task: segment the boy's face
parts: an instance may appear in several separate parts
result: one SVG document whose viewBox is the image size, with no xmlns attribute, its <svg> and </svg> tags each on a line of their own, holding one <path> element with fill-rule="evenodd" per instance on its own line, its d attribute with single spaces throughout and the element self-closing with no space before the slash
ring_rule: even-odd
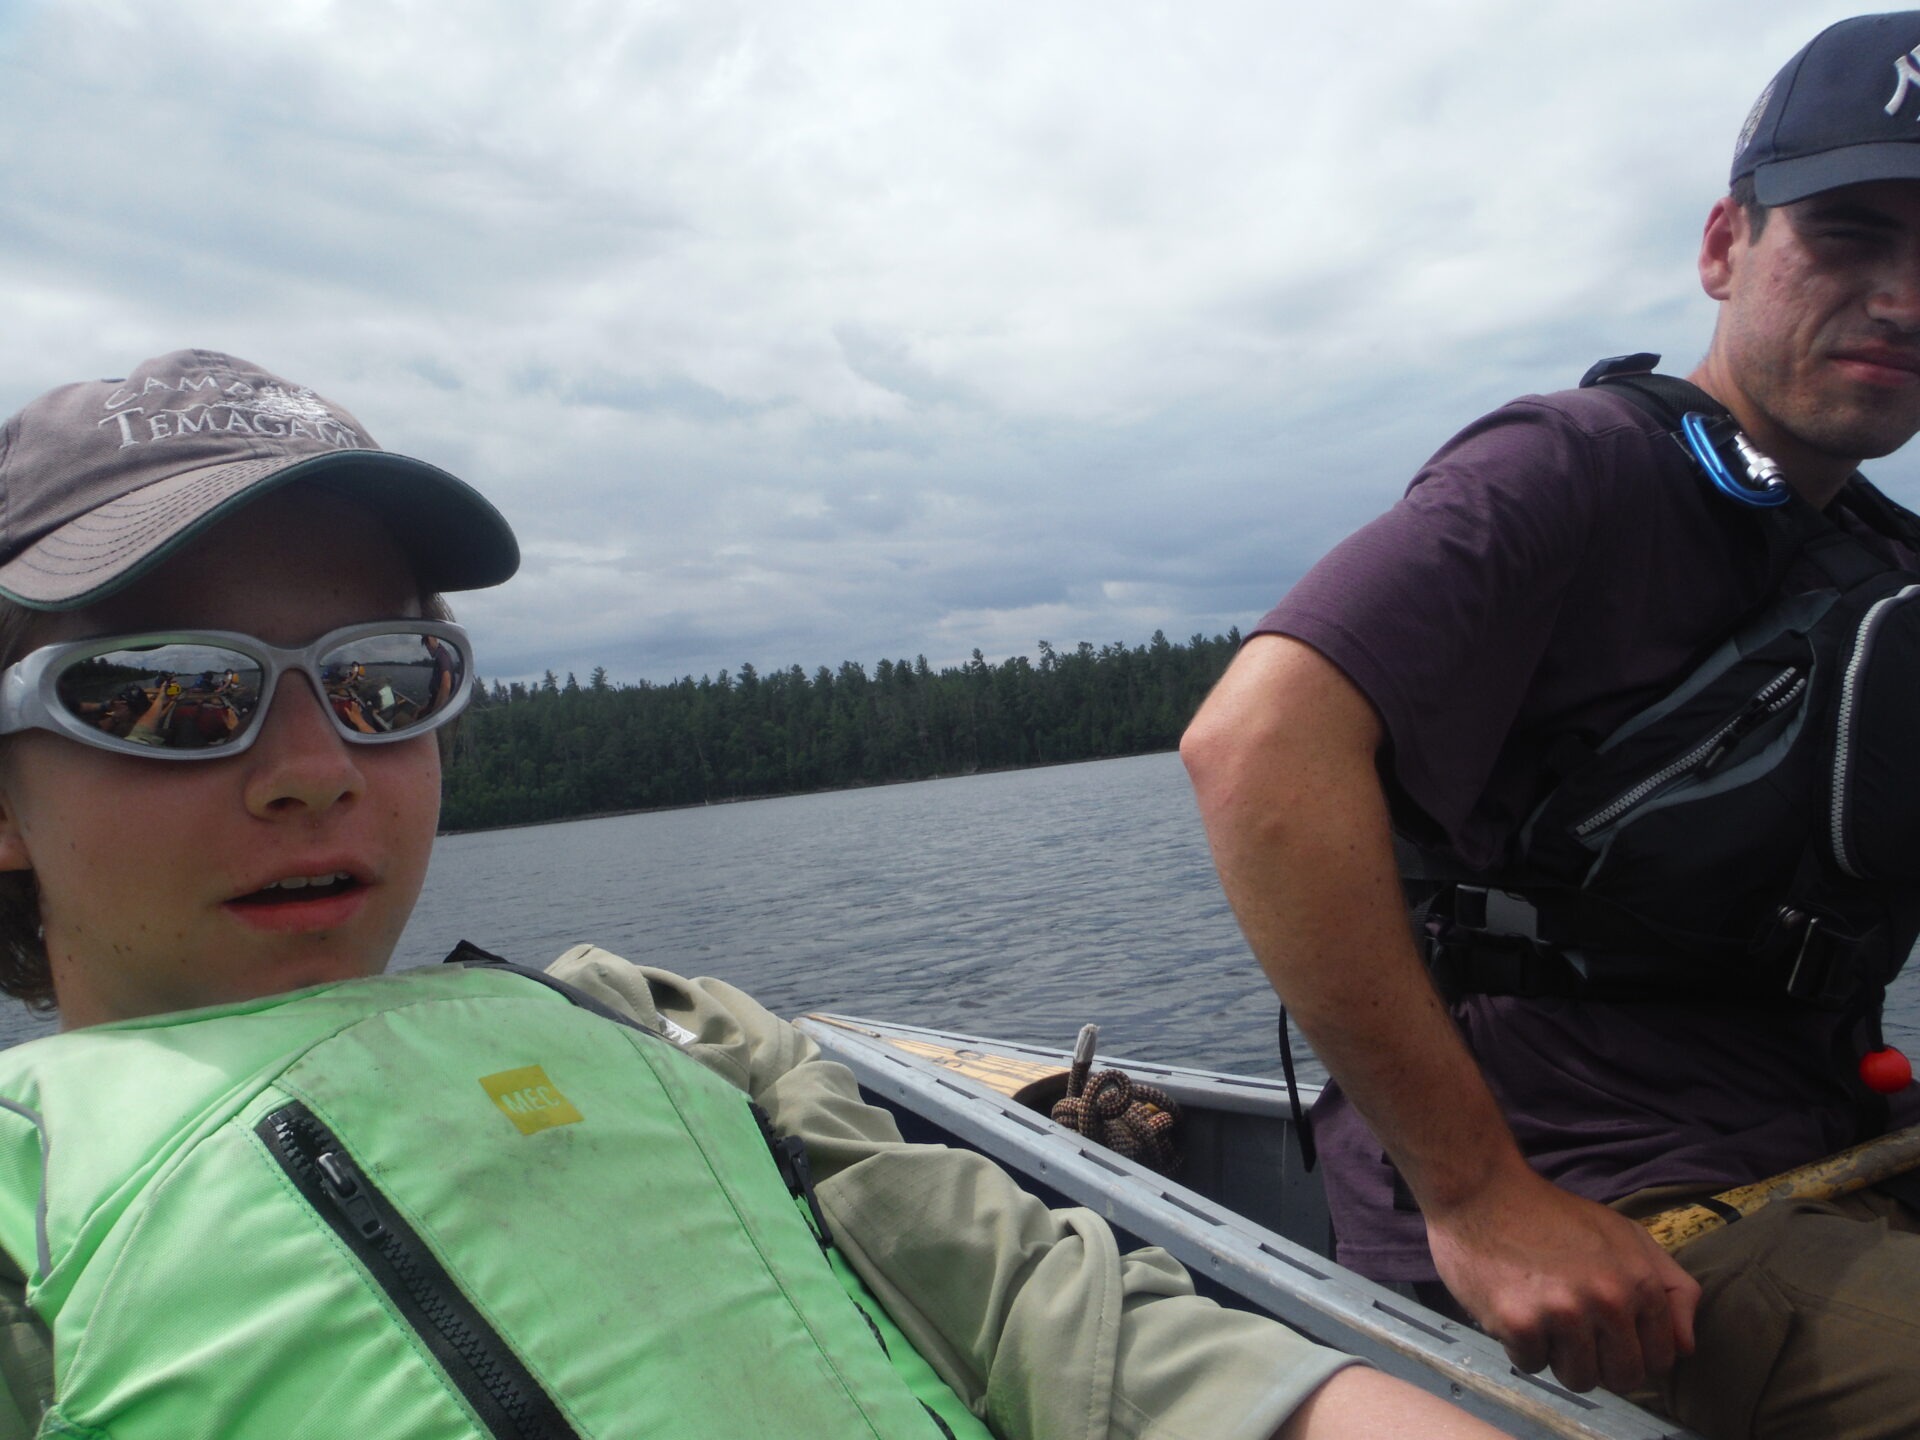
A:
<svg viewBox="0 0 1920 1440">
<path fill-rule="evenodd" d="M 244 753 L 207 761 L 169 762 L 103 752 L 49 732 L 23 731 L 0 749 L 0 868 L 33 870 L 55 990 L 66 1028 L 228 1002 L 382 971 L 423 883 L 438 816 L 440 765 L 434 736 L 378 746 L 350 745 L 333 729 L 306 677 L 283 675 L 256 743 Z M 294 487 L 251 504 L 128 589 L 92 608 L 51 617 L 34 642 L 181 628 L 236 630 L 283 647 L 301 645 L 341 625 L 420 614 L 417 586 L 397 547 L 370 514 L 343 499 Z M 344 881 L 289 890 L 276 882 L 343 875 Z"/>
</svg>

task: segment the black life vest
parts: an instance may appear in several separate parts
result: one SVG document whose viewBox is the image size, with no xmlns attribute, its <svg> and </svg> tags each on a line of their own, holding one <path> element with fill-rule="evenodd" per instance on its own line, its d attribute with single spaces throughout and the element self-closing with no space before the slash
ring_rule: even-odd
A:
<svg viewBox="0 0 1920 1440">
<path fill-rule="evenodd" d="M 1498 872 L 1475 875 L 1402 846 L 1403 868 L 1442 991 L 1453 993 L 1563 994 L 1615 999 L 1698 997 L 1725 1003 L 1791 1003 L 1872 1010 L 1920 931 L 1920 574 L 1895 568 L 1796 496 L 1766 510 L 1727 502 L 1727 523 L 1763 526 L 1771 570 L 1771 597 L 1658 700 L 1630 718 L 1556 781 L 1531 812 Z M 1683 412 L 1705 416 L 1723 438 L 1734 428 L 1726 410 L 1688 382 L 1650 373 L 1657 356 L 1638 356 L 1596 365 L 1582 384 L 1606 383 L 1661 418 L 1679 439 Z M 1920 549 L 1920 520 L 1854 477 L 1847 508 L 1888 538 Z M 1786 594 L 1780 582 L 1796 562 L 1811 563 L 1823 580 L 1813 591 Z"/>
</svg>

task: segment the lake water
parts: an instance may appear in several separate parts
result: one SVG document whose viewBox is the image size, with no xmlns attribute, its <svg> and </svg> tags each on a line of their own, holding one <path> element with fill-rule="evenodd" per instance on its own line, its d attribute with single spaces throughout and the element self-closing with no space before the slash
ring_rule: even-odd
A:
<svg viewBox="0 0 1920 1440">
<path fill-rule="evenodd" d="M 448 837 L 439 841 L 425 892 L 395 960 L 400 967 L 436 962 L 461 937 L 522 963 L 543 964 L 574 943 L 589 940 L 628 958 L 733 982 L 782 1015 L 827 1009 L 1066 1047 L 1086 1020 L 1101 1024 L 1103 1052 L 1274 1076 L 1276 1002 L 1226 909 L 1178 756 L 1168 754 Z M 1920 967 L 1908 967 L 1889 1006 L 1889 1039 L 1920 1057 Z M 9 1001 L 0 1017 L 0 1041 L 11 1042 L 46 1028 Z"/>
<path fill-rule="evenodd" d="M 582 939 L 679 972 L 727 979 L 784 1016 L 821 1008 L 1068 1046 L 1085 1020 L 1100 1023 L 1105 1047 L 1217 1067 L 1270 1070 L 1276 1002 L 1226 910 L 1179 760 L 1168 754 L 451 837 L 440 842 L 424 900 L 403 942 L 399 964 L 433 962 L 461 935 L 516 960 L 543 960 Z"/>
</svg>

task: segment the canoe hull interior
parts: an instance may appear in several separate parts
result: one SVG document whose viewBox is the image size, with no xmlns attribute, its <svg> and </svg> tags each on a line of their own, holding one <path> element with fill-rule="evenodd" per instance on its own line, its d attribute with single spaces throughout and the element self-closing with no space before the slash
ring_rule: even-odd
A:
<svg viewBox="0 0 1920 1440">
<path fill-rule="evenodd" d="M 1048 1203 L 1089 1206 L 1107 1218 L 1126 1242 L 1162 1245 L 1188 1266 L 1203 1294 L 1273 1315 L 1303 1332 L 1455 1401 L 1513 1436 L 1558 1440 L 1693 1440 L 1690 1433 L 1606 1393 L 1575 1395 L 1543 1378 L 1518 1374 L 1494 1341 L 1331 1262 L 1331 1231 L 1321 1186 L 1300 1164 L 1283 1083 L 1099 1056 L 1095 1068 L 1113 1067 L 1170 1092 L 1182 1104 L 1182 1165 L 1176 1181 L 1161 1177 L 1053 1123 L 1044 1113 L 1048 1099 L 1064 1090 L 1065 1055 L 1042 1048 L 845 1016 L 815 1015 L 797 1022 L 832 1057 L 850 1066 L 869 1098 L 894 1112 L 907 1139 L 964 1145 L 990 1155 Z"/>
</svg>

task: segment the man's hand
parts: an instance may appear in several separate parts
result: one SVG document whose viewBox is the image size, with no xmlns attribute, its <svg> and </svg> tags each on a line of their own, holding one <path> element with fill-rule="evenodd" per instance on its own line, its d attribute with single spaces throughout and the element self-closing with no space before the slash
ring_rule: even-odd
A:
<svg viewBox="0 0 1920 1440">
<path fill-rule="evenodd" d="M 1429 1245 L 1441 1275 L 1456 1298 L 1507 1351 L 1517 1368 L 1530 1373 L 1550 1366 L 1560 1383 L 1577 1392 L 1599 1384 L 1617 1392 L 1630 1392 L 1693 1350 L 1693 1318 L 1700 1287 L 1635 1221 L 1525 1172 L 1441 1213 L 1427 1213 Z"/>
</svg>

